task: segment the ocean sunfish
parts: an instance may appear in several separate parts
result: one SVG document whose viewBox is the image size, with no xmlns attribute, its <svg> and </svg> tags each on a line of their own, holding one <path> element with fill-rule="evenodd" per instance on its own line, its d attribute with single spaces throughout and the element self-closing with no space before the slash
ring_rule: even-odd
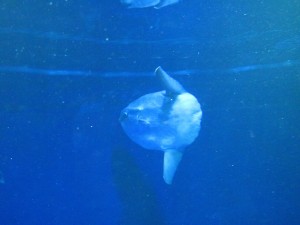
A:
<svg viewBox="0 0 300 225">
<path fill-rule="evenodd" d="M 130 103 L 126 108 L 122 110 L 119 120 L 125 132 L 129 137 L 133 141 L 146 149 L 153 150 L 159 150 L 164 152 L 163 171 L 163 178 L 167 184 L 171 184 L 178 165 L 181 160 L 185 147 L 191 144 L 196 138 L 199 132 L 202 113 L 200 105 L 195 97 L 184 89 L 180 83 L 171 77 L 159 66 L 155 71 L 156 76 L 160 81 L 164 87 L 163 91 L 147 94 Z"/>
<path fill-rule="evenodd" d="M 180 1 L 178 0 L 120 0 L 122 4 L 124 4 L 128 6 L 128 8 L 140 8 L 153 7 L 157 9 L 170 5 L 174 4 Z"/>
</svg>

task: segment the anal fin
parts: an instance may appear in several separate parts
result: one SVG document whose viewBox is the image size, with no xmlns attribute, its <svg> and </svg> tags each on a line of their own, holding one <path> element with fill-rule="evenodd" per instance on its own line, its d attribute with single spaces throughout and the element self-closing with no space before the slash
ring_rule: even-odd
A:
<svg viewBox="0 0 300 225">
<path fill-rule="evenodd" d="M 164 156 L 163 175 L 164 181 L 168 184 L 172 184 L 173 178 L 178 166 L 180 161 L 181 161 L 183 153 L 179 151 L 175 150 L 167 150 L 166 152 L 165 150 Z"/>
</svg>

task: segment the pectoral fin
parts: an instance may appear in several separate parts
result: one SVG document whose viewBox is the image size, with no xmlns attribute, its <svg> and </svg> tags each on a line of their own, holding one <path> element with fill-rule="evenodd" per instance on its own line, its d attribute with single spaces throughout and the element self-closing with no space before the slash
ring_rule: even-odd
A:
<svg viewBox="0 0 300 225">
<path fill-rule="evenodd" d="M 164 152 L 164 158 L 163 175 L 164 181 L 168 184 L 172 184 L 172 181 L 175 173 L 177 169 L 178 165 L 181 160 L 183 153 L 179 151 L 175 150 L 169 150 Z"/>
</svg>

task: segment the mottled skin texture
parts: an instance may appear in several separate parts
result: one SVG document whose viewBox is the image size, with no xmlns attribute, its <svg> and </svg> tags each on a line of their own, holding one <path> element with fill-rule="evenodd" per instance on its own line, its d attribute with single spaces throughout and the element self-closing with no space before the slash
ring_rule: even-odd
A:
<svg viewBox="0 0 300 225">
<path fill-rule="evenodd" d="M 188 93 L 184 93 L 173 98 L 166 97 L 165 91 L 153 93 L 143 96 L 129 104 L 122 112 L 127 114 L 127 118 L 122 121 L 122 126 L 127 134 L 132 140 L 146 149 L 155 150 L 179 149 L 180 150 L 192 143 L 197 136 L 200 129 L 200 122 L 202 113 L 199 104 L 194 96 Z"/>
</svg>

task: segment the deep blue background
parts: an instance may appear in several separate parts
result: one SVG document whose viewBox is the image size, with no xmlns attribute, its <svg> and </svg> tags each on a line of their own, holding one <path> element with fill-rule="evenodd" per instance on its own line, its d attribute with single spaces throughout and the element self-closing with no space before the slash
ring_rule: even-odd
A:
<svg viewBox="0 0 300 225">
<path fill-rule="evenodd" d="M 118 224 L 196 225 L 201 224 L 234 225 L 239 224 L 296 225 L 300 223 L 300 151 L 300 88 L 300 30 L 299 1 L 214 1 L 184 0 L 178 4 L 158 10 L 150 9 L 127 9 L 116 1 L 107 0 L 99 1 L 25 1 L 0 2 L 0 202 L 0 224 L 6 225 L 73 224 Z M 165 185 L 162 178 L 162 153 L 144 150 L 130 141 L 123 132 L 118 122 L 119 113 L 129 102 L 146 93 L 160 90 L 160 85 L 151 74 L 159 64 L 176 77 L 185 87 L 199 99 L 203 110 L 202 128 L 198 139 L 187 149 L 172 186 Z M 188 75 L 180 77 L 181 71 L 186 71 Z"/>
</svg>

